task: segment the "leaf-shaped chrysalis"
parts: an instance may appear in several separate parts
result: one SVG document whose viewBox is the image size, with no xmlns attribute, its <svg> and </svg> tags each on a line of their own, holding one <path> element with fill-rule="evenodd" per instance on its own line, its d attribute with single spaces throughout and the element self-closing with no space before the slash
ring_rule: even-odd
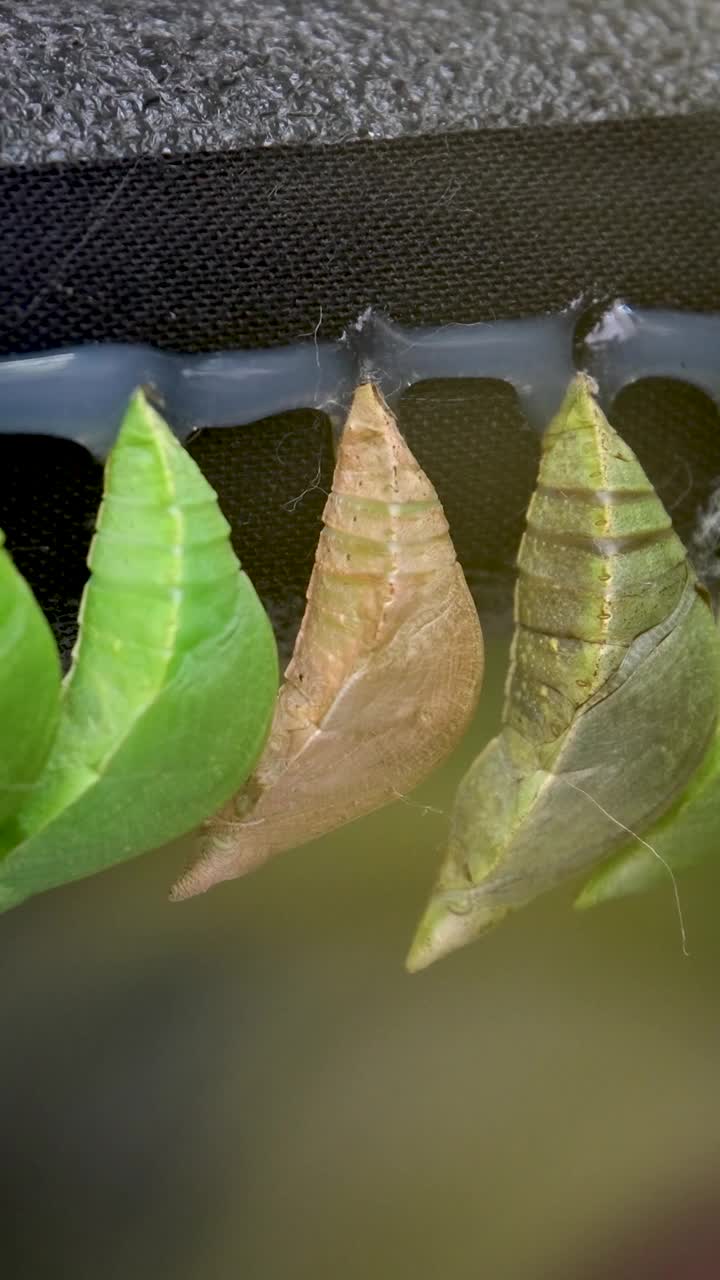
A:
<svg viewBox="0 0 720 1280">
<path fill-rule="evenodd" d="M 434 489 L 409 450 L 377 388 L 368 382 L 357 389 L 339 446 L 333 482 L 308 591 L 306 612 L 279 696 L 269 743 L 246 789 L 207 826 L 199 860 L 173 890 L 175 900 L 203 892 L 219 882 L 249 872 L 280 851 L 294 847 L 387 804 L 415 787 L 461 738 L 476 705 L 483 669 L 482 637 L 475 607 L 454 551 L 443 510 Z"/>
<path fill-rule="evenodd" d="M 636 834 L 626 845 L 597 868 L 576 900 L 576 906 L 585 909 L 616 898 L 644 892 L 662 885 L 667 886 L 670 877 L 716 855 L 720 846 L 720 724 L 707 753 L 684 791 L 663 816 L 638 838 Z M 717 577 L 717 518 L 720 507 L 716 493 L 701 521 L 700 530 L 693 540 L 696 566 L 712 580 Z M 720 665 L 715 673 L 707 671 L 708 685 L 720 683 Z"/>
<path fill-rule="evenodd" d="M 27 803 L 0 830 L 0 908 L 11 906 L 31 894 L 89 874 L 157 846 L 194 827 L 229 797 L 248 775 L 263 748 L 272 717 L 277 687 L 277 657 L 270 623 L 247 576 L 241 572 L 214 492 L 162 419 L 139 392 L 133 397 L 106 468 L 104 493 L 89 559 L 91 573 L 81 603 L 78 639 L 63 690 L 60 719 L 48 760 Z"/>
<path fill-rule="evenodd" d="M 669 878 L 717 854 L 720 847 L 720 732 L 718 730 L 707 754 L 682 795 L 663 816 L 638 838 L 634 837 L 616 854 L 598 868 L 580 893 L 576 905 L 582 910 L 613 899 L 667 885 Z"/>
<path fill-rule="evenodd" d="M 512 910 L 601 859 L 672 806 L 705 756 L 716 726 L 720 693 L 717 677 L 720 649 L 710 605 L 668 516 L 634 455 L 609 424 L 593 398 L 594 383 L 580 374 L 545 435 L 538 484 L 530 504 L 518 561 L 514 637 L 501 731 L 473 763 L 457 791 L 446 855 L 435 889 L 407 960 L 413 971 L 478 937 Z"/>
<path fill-rule="evenodd" d="M 51 630 L 28 585 L 17 570 L 4 546 L 4 536 L 0 530 L 0 823 L 4 822 L 25 803 L 47 757 L 56 728 L 60 706 L 61 675 L 59 658 Z"/>
</svg>

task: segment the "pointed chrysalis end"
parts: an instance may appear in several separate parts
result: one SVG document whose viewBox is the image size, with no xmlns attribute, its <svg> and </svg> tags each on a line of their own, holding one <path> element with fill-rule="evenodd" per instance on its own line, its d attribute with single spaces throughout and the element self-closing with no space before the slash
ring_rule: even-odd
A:
<svg viewBox="0 0 720 1280">
<path fill-rule="evenodd" d="M 143 388 L 137 388 L 130 398 L 113 448 L 107 460 L 105 485 L 106 493 L 146 491 L 154 482 L 162 486 L 165 482 L 165 474 L 168 463 L 174 471 L 179 467 L 183 473 L 198 471 L 180 445 L 170 427 L 153 406 Z M 204 490 L 206 483 L 203 477 L 196 475 L 195 484 L 200 478 L 200 485 Z M 173 483 L 176 488 L 178 476 L 173 475 Z"/>
<path fill-rule="evenodd" d="M 602 490 L 611 493 L 636 491 L 647 497 L 644 519 L 649 519 L 651 530 L 659 520 L 663 529 L 668 525 L 668 518 L 636 456 L 611 425 L 596 399 L 597 385 L 589 375 L 580 373 L 573 379 L 562 405 L 546 430 L 543 440 L 539 480 L 543 491 L 559 491 L 571 503 L 578 491 Z"/>
<path fill-rule="evenodd" d="M 199 835 L 197 856 L 173 886 L 169 895 L 171 902 L 179 902 L 205 893 L 223 882 L 244 877 L 263 863 L 268 855 L 262 841 L 256 834 L 262 829 L 262 823 L 248 823 L 226 818 L 224 814 L 234 803 L 230 802 L 229 806 L 202 828 Z"/>
<path fill-rule="evenodd" d="M 595 398 L 599 393 L 599 386 L 595 378 L 590 374 L 583 372 L 579 372 L 576 376 L 574 383 L 576 390 L 576 395 Z"/>
<path fill-rule="evenodd" d="M 584 886 L 574 903 L 574 909 L 586 910 L 616 899 L 649 891 L 662 883 L 667 876 L 667 869 L 653 854 L 643 848 L 620 855 L 598 869 Z"/>
<path fill-rule="evenodd" d="M 380 388 L 372 379 L 367 379 L 359 383 L 354 393 L 352 403 L 353 409 L 360 413 L 364 412 L 374 415 L 379 410 L 389 414 L 390 411 Z"/>
<path fill-rule="evenodd" d="M 222 874 L 223 862 L 227 866 L 227 848 L 221 846 L 220 857 L 216 859 L 217 836 L 210 830 L 204 830 L 201 837 L 199 855 L 178 879 L 170 891 L 169 899 L 173 904 L 205 893 L 228 876 Z M 225 859 L 221 856 L 225 853 Z"/>
<path fill-rule="evenodd" d="M 105 495 L 144 493 L 147 502 L 164 503 L 170 501 L 168 494 L 173 494 L 173 505 L 191 504 L 195 507 L 204 500 L 216 507 L 213 518 L 218 539 L 230 534 L 230 525 L 217 507 L 217 495 L 166 421 L 154 407 L 145 390 L 138 388 L 131 396 L 106 467 Z M 226 555 L 235 567 L 240 564 L 228 544 Z M 102 506 L 98 518 L 98 528 L 103 511 Z"/>
<path fill-rule="evenodd" d="M 560 436 L 572 434 L 583 428 L 592 428 L 600 422 L 607 426 L 606 420 L 594 397 L 598 394 L 598 384 L 589 374 L 578 373 L 571 382 L 560 408 L 546 430 L 543 442 L 543 448 L 545 452 L 554 445 Z"/>
<path fill-rule="evenodd" d="M 333 481 L 333 493 L 397 504 L 420 501 L 438 502 L 436 491 L 403 439 L 394 414 L 388 406 L 378 385 L 371 381 L 363 381 L 356 388 L 349 413 L 338 445 L 336 469 Z"/>
<path fill-rule="evenodd" d="M 151 437 L 159 434 L 163 439 L 174 440 L 173 433 L 150 401 L 144 389 L 140 387 L 135 390 L 130 398 L 121 426 L 119 435 L 125 443 L 139 442 L 144 443 Z"/>
<path fill-rule="evenodd" d="M 509 913 L 507 908 L 489 906 L 477 892 L 454 891 L 442 891 L 433 896 L 420 922 L 406 960 L 406 968 L 411 974 L 426 968 L 438 960 L 474 941 L 499 923 Z"/>
<path fill-rule="evenodd" d="M 197 888 L 193 886 L 193 878 L 191 873 L 186 873 L 173 885 L 168 896 L 168 900 L 173 904 L 190 899 L 195 896 L 199 896 L 205 890 L 201 888 Z"/>
<path fill-rule="evenodd" d="M 179 878 L 173 886 L 169 895 L 169 900 L 174 903 L 187 900 L 205 893 L 225 880 L 234 878 L 236 872 L 230 867 L 224 867 L 215 864 L 214 860 L 205 852 L 198 861 L 194 862 Z"/>
<path fill-rule="evenodd" d="M 344 430 L 348 437 L 359 434 L 369 438 L 378 436 L 401 440 L 394 415 L 387 404 L 380 388 L 375 382 L 367 380 L 360 383 L 355 389 Z"/>
<path fill-rule="evenodd" d="M 600 391 L 597 381 L 590 374 L 583 372 L 578 372 L 572 380 L 567 391 L 565 401 L 565 411 L 570 412 L 574 407 L 579 414 L 586 414 L 598 411 L 595 399 Z"/>
</svg>

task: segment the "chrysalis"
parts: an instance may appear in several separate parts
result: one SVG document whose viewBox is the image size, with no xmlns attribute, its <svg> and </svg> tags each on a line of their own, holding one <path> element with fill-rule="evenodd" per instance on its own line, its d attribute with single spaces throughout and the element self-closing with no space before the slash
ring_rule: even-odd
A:
<svg viewBox="0 0 720 1280">
<path fill-rule="evenodd" d="M 627 830 L 642 831 L 673 805 L 706 753 L 717 723 L 719 642 L 710 607 L 668 516 L 634 455 L 610 426 L 593 399 L 594 383 L 579 375 L 545 436 L 538 485 L 528 510 L 527 527 L 519 553 L 515 609 L 516 624 L 501 732 L 475 761 L 458 788 L 448 847 L 437 885 L 410 952 L 408 967 L 415 971 L 479 936 L 513 909 L 595 862 L 627 840 Z"/>
<path fill-rule="evenodd" d="M 682 795 L 661 819 L 643 833 L 641 839 L 634 837 L 623 849 L 600 866 L 582 890 L 575 905 L 584 909 L 612 899 L 668 885 L 669 878 L 712 856 L 716 857 L 720 848 L 720 730 L 716 735 L 707 754 Z"/>
<path fill-rule="evenodd" d="M 482 638 L 477 613 L 456 556 L 438 497 L 408 448 L 377 388 L 368 383 L 358 387 L 339 447 L 331 495 L 327 503 L 304 618 L 278 700 L 269 744 L 247 788 L 208 825 L 199 860 L 174 888 L 174 899 L 186 898 L 256 868 L 274 854 L 300 844 L 385 805 L 414 788 L 451 749 L 466 729 L 479 693 L 483 662 Z"/>
<path fill-rule="evenodd" d="M 60 720 L 48 761 L 29 802 L 0 831 L 0 907 L 12 906 L 31 894 L 93 872 L 157 846 L 197 825 L 245 780 L 263 748 L 272 717 L 277 685 L 277 658 L 269 620 L 231 548 L 228 524 L 218 509 L 216 496 L 194 463 L 141 393 L 134 395 L 106 468 L 104 493 L 89 560 L 92 572 L 81 603 L 79 636 L 64 687 Z"/>
<path fill-rule="evenodd" d="M 4 536 L 0 530 L 0 823 L 4 822 L 26 801 L 47 757 L 56 728 L 60 706 L 61 675 L 59 658 L 50 628 L 28 585 L 18 572 L 4 547 Z"/>
</svg>

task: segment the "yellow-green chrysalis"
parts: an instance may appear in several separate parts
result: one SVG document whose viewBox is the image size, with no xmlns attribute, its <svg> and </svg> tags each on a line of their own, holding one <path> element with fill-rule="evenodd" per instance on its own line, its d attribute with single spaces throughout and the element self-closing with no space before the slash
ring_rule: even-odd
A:
<svg viewBox="0 0 720 1280">
<path fill-rule="evenodd" d="M 594 383 L 580 374 L 545 435 L 537 488 L 531 501 L 518 560 L 514 636 L 501 731 L 477 758 L 459 786 L 441 874 L 412 946 L 407 966 L 415 971 L 481 935 L 511 911 L 606 856 L 627 841 L 627 830 L 641 832 L 672 806 L 705 756 L 718 719 L 720 642 L 708 601 L 668 516 L 634 454 L 611 427 L 593 398 Z"/>
</svg>

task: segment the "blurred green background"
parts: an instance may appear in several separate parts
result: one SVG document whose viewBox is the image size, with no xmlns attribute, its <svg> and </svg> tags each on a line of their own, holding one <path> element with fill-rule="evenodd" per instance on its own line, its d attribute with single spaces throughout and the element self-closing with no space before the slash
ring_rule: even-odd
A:
<svg viewBox="0 0 720 1280">
<path fill-rule="evenodd" d="M 189 841 L 24 905 L 0 919 L 3 1048 L 0 1063 L 4 1276 L 107 1280 L 343 1277 L 409 1280 L 586 1276 L 592 1259 L 719 1185 L 720 860 L 679 882 L 691 956 L 684 959 L 672 889 L 580 916 L 570 911 L 574 887 L 536 903 L 479 943 L 413 978 L 404 973 L 403 958 L 437 867 L 452 792 L 462 769 L 497 726 L 509 637 L 500 631 L 488 637 L 488 668 L 481 717 L 460 752 L 411 799 L 278 859 L 260 872 L 178 907 L 166 902 L 169 885 L 190 854 Z"/>
</svg>

